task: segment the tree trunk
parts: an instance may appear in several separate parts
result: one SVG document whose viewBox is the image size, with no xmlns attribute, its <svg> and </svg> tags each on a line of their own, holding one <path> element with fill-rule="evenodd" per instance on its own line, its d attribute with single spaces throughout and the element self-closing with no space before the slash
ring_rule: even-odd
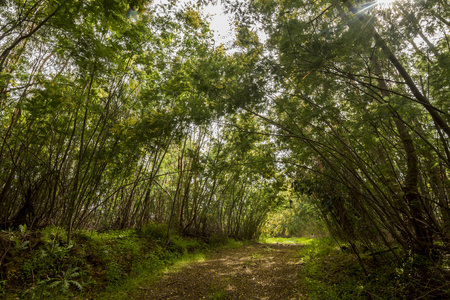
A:
<svg viewBox="0 0 450 300">
<path fill-rule="evenodd" d="M 418 182 L 419 174 L 418 161 L 417 153 L 412 138 L 403 121 L 399 118 L 397 114 L 393 112 L 392 114 L 394 122 L 398 131 L 399 136 L 405 150 L 407 168 L 403 190 L 405 199 L 410 213 L 410 221 L 414 229 L 415 237 L 415 241 L 413 241 L 415 250 L 422 253 L 428 252 L 432 239 L 427 230 L 424 216 L 420 204 L 420 196 L 418 190 Z M 381 67 L 375 55 L 372 60 L 375 68 L 375 74 L 377 75 L 380 92 L 383 97 L 389 97 L 389 91 L 386 83 L 383 77 Z"/>
</svg>

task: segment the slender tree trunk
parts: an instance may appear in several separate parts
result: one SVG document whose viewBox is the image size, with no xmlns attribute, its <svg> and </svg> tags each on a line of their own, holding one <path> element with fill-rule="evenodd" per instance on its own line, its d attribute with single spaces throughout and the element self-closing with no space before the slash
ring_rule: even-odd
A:
<svg viewBox="0 0 450 300">
<path fill-rule="evenodd" d="M 393 112 L 393 119 L 399 134 L 399 136 L 405 150 L 407 167 L 404 186 L 404 197 L 406 201 L 411 215 L 410 220 L 413 226 L 415 233 L 415 247 L 417 251 L 424 253 L 428 252 L 432 239 L 428 233 L 420 202 L 420 196 L 418 190 L 418 185 L 419 171 L 418 162 L 419 162 L 413 140 L 402 120 L 399 119 L 397 115 Z M 378 78 L 378 84 L 380 88 L 381 95 L 384 97 L 389 97 L 389 90 L 383 77 L 381 68 L 376 56 L 373 59 L 376 74 Z"/>
</svg>

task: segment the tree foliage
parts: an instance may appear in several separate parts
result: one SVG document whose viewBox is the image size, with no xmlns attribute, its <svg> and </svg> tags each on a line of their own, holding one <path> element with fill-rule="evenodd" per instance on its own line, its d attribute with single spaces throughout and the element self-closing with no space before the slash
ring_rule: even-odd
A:
<svg viewBox="0 0 450 300">
<path fill-rule="evenodd" d="M 3 227 L 53 224 L 66 226 L 70 237 L 71 228 L 111 228 L 142 227 L 152 222 L 168 224 L 168 234 L 174 227 L 190 235 L 202 236 L 214 233 L 250 238 L 257 235 L 269 212 L 303 194 L 320 213 L 333 235 L 350 244 L 354 252 L 361 245 L 374 252 L 399 245 L 403 250 L 433 255 L 439 250 L 449 251 L 450 213 L 449 184 L 450 148 L 449 83 L 448 3 L 439 0 L 410 1 L 396 0 L 388 10 L 374 2 L 344 0 L 334 1 L 284 0 L 223 1 L 235 16 L 236 36 L 234 53 L 227 52 L 223 45 L 215 45 L 212 34 L 198 4 L 177 5 L 175 1 L 154 4 L 150 1 L 105 0 L 101 1 L 29 1 L 7 0 L 0 3 L 0 220 Z M 283 193 L 290 184 L 293 193 Z M 261 39 L 260 30 L 265 32 L 267 40 Z"/>
<path fill-rule="evenodd" d="M 249 160 L 258 140 L 242 135 L 249 142 L 244 146 L 239 144 L 238 138 L 227 126 L 214 125 L 230 115 L 247 100 L 242 95 L 253 84 L 248 66 L 255 63 L 255 57 L 245 54 L 228 55 L 222 46 L 214 46 L 211 30 L 198 9 L 192 5 L 179 6 L 174 3 L 153 4 L 149 1 L 21 1 L 1 1 L 0 70 L 0 218 L 3 228 L 21 225 L 38 226 L 53 224 L 66 226 L 70 235 L 72 228 L 110 228 L 141 227 L 153 222 L 164 223 L 193 235 L 225 234 L 238 237 L 253 237 L 271 204 L 270 193 L 257 173 L 240 161 L 241 156 Z M 227 137 L 219 137 L 226 132 Z"/>
<path fill-rule="evenodd" d="M 395 2 L 390 9 L 384 9 L 374 2 L 345 1 L 252 1 L 247 8 L 254 18 L 242 17 L 243 22 L 259 22 L 269 36 L 267 43 L 269 59 L 267 65 L 275 81 L 266 101 L 271 111 L 271 117 L 260 116 L 262 120 L 276 127 L 277 143 L 288 173 L 296 182 L 296 189 L 316 199 L 315 203 L 322 210 L 323 216 L 333 234 L 352 245 L 361 243 L 375 251 L 381 244 L 390 248 L 394 240 L 406 250 L 411 249 L 421 253 L 430 253 L 438 249 L 448 249 L 449 219 L 448 177 L 449 158 L 448 139 L 450 135 L 447 97 L 449 88 L 446 58 L 450 55 L 447 40 L 448 24 L 435 11 L 448 12 L 448 4 L 439 1 Z"/>
</svg>

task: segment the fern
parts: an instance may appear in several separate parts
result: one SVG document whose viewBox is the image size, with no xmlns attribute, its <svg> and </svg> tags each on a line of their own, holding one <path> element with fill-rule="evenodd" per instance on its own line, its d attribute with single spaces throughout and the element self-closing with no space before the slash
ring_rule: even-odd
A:
<svg viewBox="0 0 450 300">
<path fill-rule="evenodd" d="M 80 268 L 76 267 L 75 268 L 71 268 L 64 272 L 56 278 L 49 278 L 44 282 L 50 282 L 49 287 L 50 288 L 56 288 L 60 287 L 60 289 L 64 294 L 68 293 L 71 285 L 75 287 L 80 291 L 82 291 L 83 287 L 78 281 L 74 280 L 74 278 L 80 277 L 82 273 L 80 272 Z"/>
</svg>

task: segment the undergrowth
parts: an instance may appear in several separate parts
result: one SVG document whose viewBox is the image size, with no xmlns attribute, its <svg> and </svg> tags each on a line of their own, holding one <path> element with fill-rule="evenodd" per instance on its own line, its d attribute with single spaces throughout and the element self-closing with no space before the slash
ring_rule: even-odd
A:
<svg viewBox="0 0 450 300">
<path fill-rule="evenodd" d="M 309 299 L 425 299 L 448 299 L 450 295 L 450 284 L 449 259 L 443 256 L 434 261 L 422 256 L 410 253 L 406 254 L 396 253 L 400 260 L 396 260 L 393 254 L 387 251 L 381 251 L 375 254 L 361 251 L 360 255 L 366 272 L 362 268 L 356 256 L 344 245 L 339 246 L 331 237 L 322 239 L 307 239 L 299 254 L 302 263 L 299 272 L 300 285 Z"/>
<path fill-rule="evenodd" d="M 167 226 L 153 224 L 138 230 L 132 229 L 102 232 L 82 230 L 75 232 L 70 245 L 66 244 L 67 236 L 66 231 L 58 227 L 47 227 L 33 233 L 23 226 L 18 230 L 1 231 L 0 236 L 0 299 L 7 299 L 120 299 L 127 299 L 127 293 L 137 289 L 142 282 L 150 280 L 173 264 L 182 265 L 190 261 L 204 259 L 204 254 L 213 248 L 238 246 L 236 242 L 224 237 L 214 237 L 202 241 L 173 234 L 167 239 Z"/>
</svg>

